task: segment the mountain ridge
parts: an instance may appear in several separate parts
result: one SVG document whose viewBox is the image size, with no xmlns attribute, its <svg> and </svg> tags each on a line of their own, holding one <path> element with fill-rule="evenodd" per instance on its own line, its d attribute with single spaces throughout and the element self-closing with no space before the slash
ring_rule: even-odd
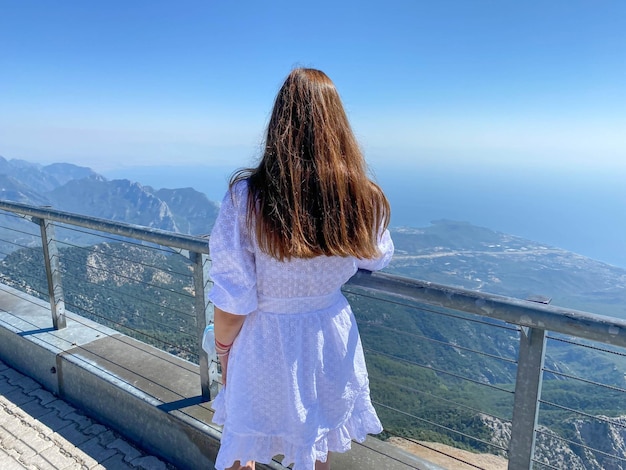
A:
<svg viewBox="0 0 626 470">
<path fill-rule="evenodd" d="M 45 166 L 27 162 L 23 160 L 8 160 L 0 156 L 0 196 L 4 199 L 28 204 L 51 206 L 59 210 L 187 234 L 198 235 L 209 233 L 214 222 L 219 207 L 217 203 L 211 201 L 202 193 L 191 188 L 173 189 L 155 189 L 127 179 L 109 180 L 91 169 L 67 163 L 55 163 Z"/>
</svg>

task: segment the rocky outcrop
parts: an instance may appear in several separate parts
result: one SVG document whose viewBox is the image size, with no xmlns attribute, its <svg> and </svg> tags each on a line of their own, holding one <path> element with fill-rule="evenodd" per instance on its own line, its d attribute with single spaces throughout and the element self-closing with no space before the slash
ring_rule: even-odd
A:
<svg viewBox="0 0 626 470">
<path fill-rule="evenodd" d="M 175 232 L 179 232 L 172 213 L 167 204 L 145 189 L 141 184 L 127 180 L 117 180 L 109 181 L 100 176 L 93 176 L 88 178 L 73 180 L 46 194 L 55 207 L 67 211 L 110 220 L 126 222 Z"/>
<path fill-rule="evenodd" d="M 564 423 L 569 436 L 566 440 L 545 426 L 539 426 L 537 431 L 534 457 L 535 461 L 560 469 L 577 470 L 626 470 L 626 416 L 616 417 L 597 416 L 567 419 Z M 511 423 L 499 419 L 492 416 L 481 415 L 482 420 L 492 433 L 491 442 L 497 446 L 508 448 L 511 436 Z M 500 455 L 506 455 L 503 451 Z"/>
<path fill-rule="evenodd" d="M 180 189 L 163 189 L 153 192 L 154 195 L 167 204 L 172 212 L 177 226 L 180 232 L 189 234 L 198 235 L 206 234 L 210 233 L 219 210 L 219 204 L 209 200 L 206 195 L 197 191 L 192 188 L 182 188 Z M 146 187 L 149 191 L 152 188 Z"/>
</svg>

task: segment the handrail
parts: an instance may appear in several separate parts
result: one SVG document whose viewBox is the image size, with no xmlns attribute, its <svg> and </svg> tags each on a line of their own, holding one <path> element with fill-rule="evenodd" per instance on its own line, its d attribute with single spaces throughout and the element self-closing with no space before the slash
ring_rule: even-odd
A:
<svg viewBox="0 0 626 470">
<path fill-rule="evenodd" d="M 464 312 L 472 313 L 525 327 L 542 329 L 626 348 L 626 320 L 577 310 L 542 304 L 535 302 L 428 282 L 380 272 L 359 271 L 347 284 L 381 294 L 392 295 L 416 302 L 426 303 Z"/>
<path fill-rule="evenodd" d="M 209 358 L 207 352 L 201 348 L 202 335 L 208 321 L 212 321 L 212 312 L 205 298 L 204 290 L 206 277 L 204 262 L 208 256 L 209 246 L 207 238 L 176 233 L 154 228 L 152 228 L 57 210 L 50 207 L 39 207 L 0 199 L 0 209 L 29 217 L 41 227 L 42 239 L 50 298 L 52 321 L 55 329 L 65 328 L 65 312 L 63 294 L 55 239 L 46 231 L 52 228 L 50 221 L 58 222 L 125 237 L 132 238 L 173 248 L 187 250 L 193 267 L 197 337 L 197 343 L 199 347 L 200 383 L 202 396 L 207 400 L 211 399 L 211 384 L 217 381 L 217 369 L 209 366 L 216 362 L 216 357 Z"/>
<path fill-rule="evenodd" d="M 82 227 L 126 237 L 133 238 L 175 248 L 183 249 L 208 255 L 209 251 L 207 238 L 176 233 L 154 228 L 114 221 L 57 210 L 50 207 L 36 207 L 31 205 L 3 200 L 0 200 L 0 209 L 24 215 Z"/>
<path fill-rule="evenodd" d="M 385 273 L 360 270 L 356 275 L 351 278 L 347 285 L 366 289 L 373 292 L 396 296 L 418 302 L 424 302 L 500 320 L 521 326 L 534 327 L 623 347 L 626 347 L 626 320 L 560 307 L 438 284 Z M 0 200 L 0 209 L 32 217 L 50 220 L 159 244 L 209 255 L 209 250 L 207 238 L 171 232 L 154 228 L 114 221 L 57 210 L 49 207 L 38 207 L 21 203 Z"/>
<path fill-rule="evenodd" d="M 434 306 L 503 321 L 520 327 L 519 352 L 509 453 L 509 469 L 518 470 L 532 468 L 538 411 L 541 391 L 547 332 L 553 332 L 626 348 L 626 320 L 565 308 L 423 281 L 380 272 L 375 273 L 359 270 L 346 284 L 346 291 L 365 291 L 382 300 L 390 298 L 415 305 Z M 194 273 L 194 280 L 197 335 L 199 345 L 206 322 L 211 320 L 211 311 L 204 294 L 204 287 L 208 280 L 206 257 L 210 254 L 207 237 L 185 235 L 147 227 L 70 213 L 50 208 L 0 200 L 0 209 L 29 217 L 41 226 L 45 257 L 57 258 L 54 238 L 50 221 L 63 223 L 188 251 Z M 47 266 L 54 328 L 64 327 L 64 313 L 63 296 L 57 260 L 51 259 Z M 199 357 L 202 395 L 208 399 L 213 394 L 210 386 L 216 379 L 217 372 L 214 367 L 209 373 L 209 357 L 200 347 Z M 58 319 L 54 314 L 58 310 Z"/>
</svg>

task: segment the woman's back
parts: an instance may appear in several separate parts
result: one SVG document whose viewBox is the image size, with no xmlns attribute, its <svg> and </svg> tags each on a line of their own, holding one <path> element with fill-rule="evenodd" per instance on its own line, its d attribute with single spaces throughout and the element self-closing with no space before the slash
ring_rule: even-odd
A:
<svg viewBox="0 0 626 470">
<path fill-rule="evenodd" d="M 297 259 L 281 262 L 259 251 L 257 259 L 257 288 L 260 296 L 297 298 L 323 296 L 334 293 L 340 289 L 356 271 L 356 264 L 353 258 L 329 257 L 323 256 L 307 259 Z"/>
<path fill-rule="evenodd" d="M 298 470 L 327 467 L 328 452 L 346 452 L 352 439 L 362 441 L 368 434 L 383 430 L 370 400 L 366 366 L 356 321 L 340 287 L 360 268 L 374 270 L 384 268 L 394 252 L 388 229 L 389 205 L 381 189 L 367 177 L 363 157 L 349 125 L 338 94 L 329 78 L 319 70 L 295 69 L 287 79 L 277 97 L 270 121 L 262 160 L 256 168 L 239 171 L 233 179 L 210 238 L 211 274 L 214 285 L 209 297 L 215 305 L 215 338 L 227 384 L 214 401 L 214 422 L 225 425 L 216 467 L 221 470 L 240 460 L 268 462 L 279 453 Z"/>
<path fill-rule="evenodd" d="M 214 238 L 229 241 L 228 246 L 213 245 L 211 251 L 216 254 L 221 251 L 236 253 L 239 249 L 229 243 L 233 240 L 241 240 L 246 248 L 254 257 L 254 275 L 256 283 L 256 292 L 259 297 L 270 298 L 285 298 L 302 299 L 302 308 L 308 308 L 314 297 L 326 296 L 337 293 L 340 289 L 356 272 L 359 267 L 372 270 L 378 269 L 388 262 L 391 241 L 386 232 L 382 235 L 386 238 L 380 241 L 383 251 L 381 260 L 360 260 L 351 256 L 318 256 L 311 258 L 293 258 L 281 261 L 264 252 L 259 246 L 253 234 L 249 232 L 247 221 L 249 208 L 247 204 L 248 190 L 247 180 L 237 182 L 232 189 L 232 194 L 225 200 L 224 205 L 232 205 L 232 216 L 237 219 L 230 225 L 221 224 L 221 229 L 228 231 L 230 236 Z M 308 297 L 309 305 L 304 299 Z M 247 269 L 253 269 L 250 264 Z"/>
</svg>

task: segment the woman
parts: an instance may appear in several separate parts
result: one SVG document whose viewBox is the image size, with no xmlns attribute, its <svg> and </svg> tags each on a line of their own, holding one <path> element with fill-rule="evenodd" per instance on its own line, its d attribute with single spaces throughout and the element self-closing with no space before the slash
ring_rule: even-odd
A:
<svg viewBox="0 0 626 470">
<path fill-rule="evenodd" d="M 209 296 L 215 307 L 215 336 L 217 353 L 222 365 L 224 387 L 214 401 L 214 422 L 225 426 L 215 468 L 253 469 L 255 461 L 267 463 L 277 454 L 284 455 L 283 464 L 294 463 L 295 470 L 329 469 L 328 452 L 347 452 L 352 438 L 362 442 L 368 433 L 379 433 L 383 429 L 370 400 L 368 378 L 355 318 L 340 288 L 359 268 L 374 270 L 386 266 L 394 251 L 387 227 L 390 214 L 389 204 L 381 189 L 367 178 L 365 163 L 332 80 L 319 70 L 299 68 L 292 71 L 277 95 L 267 131 L 265 151 L 257 167 L 235 173 L 210 238 L 213 287 Z"/>
</svg>

